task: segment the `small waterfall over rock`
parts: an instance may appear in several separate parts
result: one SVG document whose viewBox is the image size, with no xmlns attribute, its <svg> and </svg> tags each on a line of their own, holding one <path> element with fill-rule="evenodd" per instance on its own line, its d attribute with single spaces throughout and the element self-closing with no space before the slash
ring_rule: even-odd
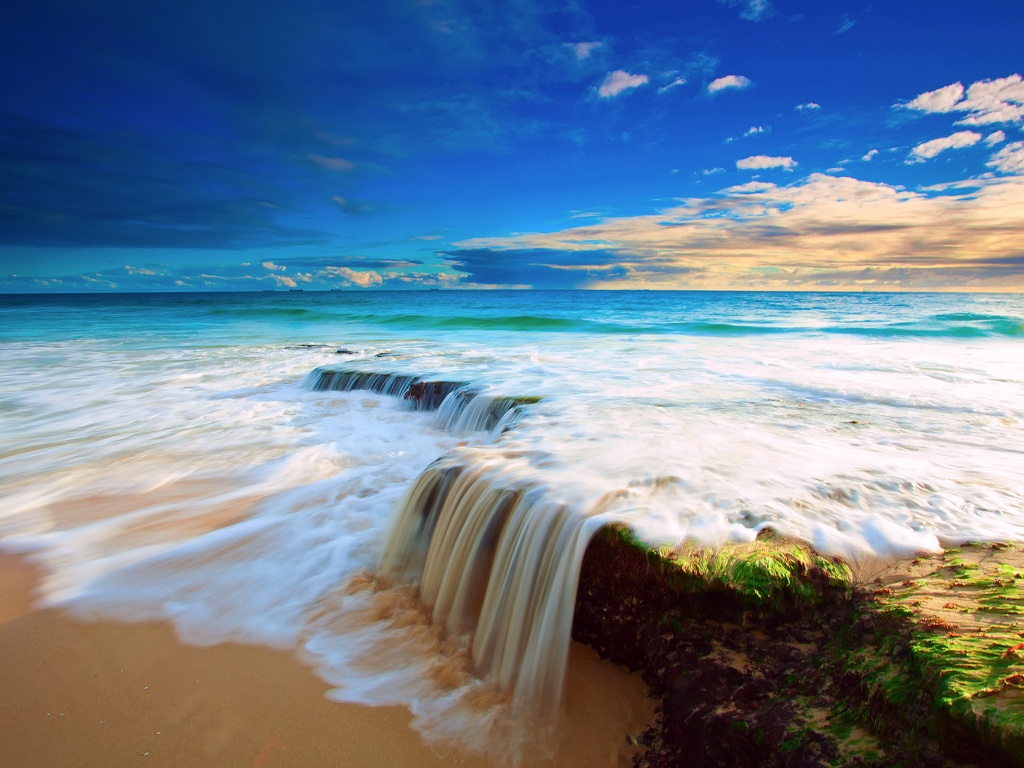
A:
<svg viewBox="0 0 1024 768">
<path fill-rule="evenodd" d="M 511 697 L 513 713 L 551 719 L 558 715 L 566 672 L 579 570 L 588 544 L 596 531 L 613 521 L 610 510 L 622 493 L 614 492 L 596 499 L 581 493 L 568 501 L 539 481 L 514 451 L 500 450 L 501 443 L 452 453 L 437 460 L 416 478 L 397 507 L 378 568 L 379 575 L 401 583 L 417 585 L 420 603 L 446 635 L 466 639 L 475 675 Z M 538 398 L 489 395 L 467 382 L 422 379 L 414 375 L 317 368 L 308 375 L 304 385 L 311 390 L 365 390 L 402 398 L 416 411 L 437 411 L 438 426 L 456 434 L 487 431 L 496 439 L 522 416 L 524 406 L 537 402 Z"/>
<path fill-rule="evenodd" d="M 483 431 L 499 434 L 513 425 L 521 415 L 520 406 L 537 402 L 539 398 L 529 397 L 492 396 L 467 382 L 423 379 L 415 375 L 332 369 L 319 367 L 308 374 L 303 384 L 305 388 L 315 391 L 351 391 L 362 390 L 401 398 L 415 411 L 437 411 L 438 426 L 455 435 Z"/>
<path fill-rule="evenodd" d="M 463 464 L 449 457 L 441 459 L 422 473 L 403 498 L 380 564 L 380 572 L 394 579 L 418 582 L 421 603 L 449 635 L 469 636 L 474 673 L 512 695 L 513 711 L 531 715 L 556 716 L 561 702 L 580 565 L 587 546 L 594 533 L 610 521 L 601 515 L 614 496 L 587 508 L 552 499 L 547 489 L 497 463 Z"/>
</svg>

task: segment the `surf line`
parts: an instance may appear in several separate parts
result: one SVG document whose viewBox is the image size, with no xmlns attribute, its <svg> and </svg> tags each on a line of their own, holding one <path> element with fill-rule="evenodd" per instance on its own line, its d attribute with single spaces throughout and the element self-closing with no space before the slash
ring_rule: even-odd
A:
<svg viewBox="0 0 1024 768">
<path fill-rule="evenodd" d="M 614 493 L 584 507 L 552 499 L 544 484 L 495 460 L 469 463 L 460 455 L 446 454 L 427 467 L 409 486 L 393 518 L 378 567 L 379 575 L 417 586 L 420 601 L 434 623 L 451 636 L 471 636 L 470 651 L 474 674 L 510 696 L 513 713 L 531 717 L 556 717 L 560 709 L 568 659 L 575 599 L 583 557 L 593 535 L 610 522 L 605 513 L 618 496 Z M 524 407 L 539 401 L 537 397 L 491 397 L 468 382 L 427 380 L 412 375 L 318 368 L 308 375 L 303 386 L 316 391 L 368 391 L 403 398 L 413 410 L 438 412 L 438 425 L 455 434 L 486 430 L 495 442 L 521 418 Z"/>
</svg>

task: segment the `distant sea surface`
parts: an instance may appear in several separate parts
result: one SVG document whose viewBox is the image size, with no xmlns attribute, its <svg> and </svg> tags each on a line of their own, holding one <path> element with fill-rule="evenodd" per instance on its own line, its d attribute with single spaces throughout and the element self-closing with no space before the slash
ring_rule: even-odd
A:
<svg viewBox="0 0 1024 768">
<path fill-rule="evenodd" d="M 585 515 L 598 504 L 652 542 L 750 540 L 766 527 L 853 560 L 978 539 L 1024 539 L 1024 297 L 1013 295 L 627 292 L 366 292 L 0 296 L 0 548 L 30 553 L 47 568 L 44 599 L 87 615 L 170 619 L 189 642 L 244 641 L 303 648 L 339 698 L 374 703 L 415 703 L 429 699 L 422 660 L 397 673 L 359 665 L 359 656 L 382 641 L 378 629 L 345 625 L 361 599 L 345 584 L 376 567 L 396 509 L 415 478 L 435 460 L 453 451 Z M 366 391 L 314 391 L 303 384 L 316 367 L 471 383 L 475 391 L 527 400 L 514 427 L 503 433 L 457 428 L 397 397 Z M 439 726 L 429 707 L 414 708 L 424 731 Z"/>
</svg>

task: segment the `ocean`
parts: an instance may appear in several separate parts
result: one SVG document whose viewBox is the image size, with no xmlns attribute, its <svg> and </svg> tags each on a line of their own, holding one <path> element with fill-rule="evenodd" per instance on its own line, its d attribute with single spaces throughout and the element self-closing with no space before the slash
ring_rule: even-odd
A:
<svg viewBox="0 0 1024 768">
<path fill-rule="evenodd" d="M 30 554 L 46 571 L 41 599 L 85 617 L 170 620 L 187 643 L 250 642 L 294 650 L 329 683 L 337 700 L 410 706 L 424 735 L 472 742 L 502 718 L 557 710 L 579 561 L 593 532 L 619 522 L 653 545 L 749 541 L 766 528 L 856 563 L 975 540 L 1024 539 L 1024 298 L 1018 295 L 646 292 L 290 292 L 238 294 L 41 295 L 0 297 L 0 550 Z"/>
</svg>

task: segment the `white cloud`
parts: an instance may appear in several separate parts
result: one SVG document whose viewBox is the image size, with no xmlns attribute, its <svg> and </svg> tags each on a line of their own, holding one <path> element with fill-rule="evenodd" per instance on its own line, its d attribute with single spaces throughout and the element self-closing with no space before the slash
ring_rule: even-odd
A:
<svg viewBox="0 0 1024 768">
<path fill-rule="evenodd" d="M 675 87 L 680 86 L 686 84 L 687 80 L 682 77 L 677 77 L 671 82 L 666 85 L 662 86 L 658 88 L 658 93 L 662 93 L 667 91 Z"/>
<path fill-rule="evenodd" d="M 928 92 L 922 93 L 910 102 L 896 105 L 903 108 L 930 113 L 947 113 L 953 110 L 955 106 L 961 99 L 964 93 L 964 86 L 959 81 L 950 85 Z"/>
<path fill-rule="evenodd" d="M 820 110 L 821 106 L 814 102 L 809 102 L 800 104 L 795 107 L 795 111 L 813 111 Z"/>
<path fill-rule="evenodd" d="M 617 70 L 607 75 L 598 90 L 599 97 L 608 98 L 613 97 L 627 90 L 636 88 L 647 83 L 649 79 L 647 75 L 639 74 L 631 74 L 621 70 Z"/>
<path fill-rule="evenodd" d="M 297 286 L 296 280 L 286 276 L 273 274 L 269 276 L 276 282 L 278 287 L 284 287 L 293 288 Z"/>
<path fill-rule="evenodd" d="M 919 162 L 933 158 L 942 152 L 951 149 L 965 148 L 973 145 L 982 139 L 981 134 L 973 131 L 960 131 L 949 136 L 924 142 L 914 147 L 911 152 L 910 162 Z"/>
<path fill-rule="evenodd" d="M 1024 121 L 1024 78 L 1018 73 L 1007 77 L 973 82 L 967 89 L 959 82 L 921 94 L 909 102 L 895 104 L 896 107 L 931 113 L 967 112 L 966 116 L 958 120 L 957 124 L 977 126 L 999 123 L 1019 123 Z"/>
<path fill-rule="evenodd" d="M 759 21 L 772 13 L 772 7 L 769 0 L 719 0 L 719 4 L 732 8 L 739 8 L 741 18 L 752 21 Z"/>
<path fill-rule="evenodd" d="M 879 152 L 878 150 L 873 148 L 860 158 L 864 161 L 871 161 Z"/>
<path fill-rule="evenodd" d="M 969 111 L 969 115 L 957 122 L 961 124 L 975 126 L 1009 122 L 1018 123 L 1024 120 L 1024 79 L 1018 73 L 1005 78 L 975 82 L 967 90 L 966 99 L 956 106 L 957 111 Z"/>
<path fill-rule="evenodd" d="M 286 271 L 286 266 L 277 265 L 271 261 L 266 261 L 261 264 L 265 269 L 273 271 Z"/>
<path fill-rule="evenodd" d="M 736 168 L 745 170 L 779 168 L 787 170 L 792 170 L 798 163 L 791 157 L 778 157 L 762 155 L 756 155 L 736 161 Z"/>
<path fill-rule="evenodd" d="M 589 57 L 592 52 L 603 45 L 603 42 L 599 41 L 589 41 L 569 44 L 575 54 L 577 61 L 582 61 Z"/>
<path fill-rule="evenodd" d="M 1002 142 L 1006 140 L 1006 135 L 1004 131 L 998 130 L 985 137 L 985 144 L 990 147 Z"/>
<path fill-rule="evenodd" d="M 750 86 L 751 82 L 747 77 L 740 75 L 727 75 L 714 80 L 708 85 L 707 89 L 709 93 L 714 93 L 728 89 L 744 89 Z"/>
<path fill-rule="evenodd" d="M 1024 142 L 1019 141 L 1008 144 L 992 156 L 987 165 L 994 168 L 1002 173 L 1019 175 L 1024 174 Z"/>
<path fill-rule="evenodd" d="M 339 157 L 332 157 L 313 154 L 306 156 L 314 163 L 319 166 L 328 170 L 345 171 L 349 171 L 353 169 L 354 165 L 349 161 Z"/>
<path fill-rule="evenodd" d="M 719 174 L 725 172 L 725 169 L 721 167 L 716 167 L 709 169 L 702 169 L 702 175 L 706 176 L 710 176 Z"/>
<path fill-rule="evenodd" d="M 725 194 L 755 194 L 767 192 L 776 189 L 776 185 L 771 183 L 758 181 L 751 181 L 744 184 L 729 187 L 720 191 Z"/>
<path fill-rule="evenodd" d="M 347 267 L 342 267 L 330 266 L 318 272 L 318 276 L 332 278 L 339 278 L 351 284 L 364 288 L 383 284 L 383 277 L 378 273 L 371 270 L 353 270 Z"/>
</svg>

